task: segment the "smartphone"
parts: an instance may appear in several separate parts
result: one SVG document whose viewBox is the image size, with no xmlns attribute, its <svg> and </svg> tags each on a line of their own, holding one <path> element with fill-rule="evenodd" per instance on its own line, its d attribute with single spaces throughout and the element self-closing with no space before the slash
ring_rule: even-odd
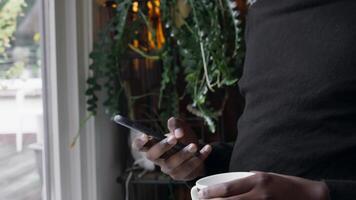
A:
<svg viewBox="0 0 356 200">
<path fill-rule="evenodd" d="M 166 138 L 164 135 L 140 124 L 132 121 L 129 119 L 120 115 L 116 115 L 114 118 L 114 122 L 132 130 L 136 132 L 144 133 L 144 134 L 148 135 L 149 140 L 148 141 L 143 148 L 142 151 L 146 151 L 159 142 Z M 178 152 L 182 150 L 186 145 L 183 144 L 178 142 L 174 147 L 162 155 L 162 156 L 159 158 L 166 159 Z M 199 156 L 199 151 L 197 151 L 196 156 Z"/>
</svg>

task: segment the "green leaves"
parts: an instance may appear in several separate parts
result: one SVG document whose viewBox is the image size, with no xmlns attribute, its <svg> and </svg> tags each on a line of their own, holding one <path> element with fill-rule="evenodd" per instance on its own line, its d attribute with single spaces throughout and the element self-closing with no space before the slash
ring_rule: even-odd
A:
<svg viewBox="0 0 356 200">
<path fill-rule="evenodd" d="M 127 35 L 126 28 L 128 12 L 131 6 L 131 0 L 127 0 L 123 1 L 118 1 L 119 5 L 117 9 L 117 13 L 100 33 L 99 38 L 94 45 L 94 49 L 89 56 L 93 62 L 89 67 L 93 75 L 87 80 L 88 87 L 86 91 L 87 101 L 87 110 L 95 115 L 97 112 L 99 98 L 98 100 L 97 93 L 104 89 L 107 98 L 103 100 L 103 106 L 105 107 L 108 114 L 113 115 L 120 112 L 119 105 L 122 98 L 122 87 L 119 78 L 120 65 L 119 61 L 125 54 L 128 45 L 124 46 L 121 45 L 127 43 L 124 36 L 126 33 Z"/>
<path fill-rule="evenodd" d="M 120 105 L 133 105 L 125 101 L 130 101 L 130 93 L 124 83 L 126 78 L 122 72 L 129 66 L 123 65 L 120 61 L 125 60 L 128 50 L 137 54 L 146 59 L 154 60 L 161 59 L 163 67 L 158 107 L 162 123 L 170 116 L 179 114 L 179 100 L 178 87 L 185 86 L 184 95 L 190 96 L 191 104 L 186 108 L 193 114 L 204 119 L 211 132 L 216 132 L 215 124 L 221 114 L 224 103 L 210 97 L 217 91 L 224 91 L 224 88 L 236 85 L 239 77 L 244 56 L 244 46 L 242 36 L 244 25 L 240 18 L 240 13 L 234 0 L 161 0 L 160 14 L 163 25 L 166 43 L 162 49 L 155 51 L 145 51 L 132 45 L 132 39 L 139 39 L 137 31 L 150 30 L 152 35 L 156 36 L 156 31 L 147 14 L 147 9 L 140 8 L 135 22 L 129 19 L 132 0 L 117 0 L 118 5 L 115 15 L 105 28 L 100 34 L 93 51 L 89 57 L 94 61 L 90 67 L 93 75 L 87 80 L 88 88 L 86 92 L 88 99 L 88 110 L 96 114 L 98 100 L 97 93 L 103 90 L 108 95 L 103 104 L 107 108 L 107 112 L 111 114 L 122 112 Z M 183 74 L 185 83 L 177 82 L 179 74 Z"/>
<path fill-rule="evenodd" d="M 6 48 L 10 48 L 11 46 L 11 42 L 14 38 L 13 34 L 15 33 L 17 24 L 18 17 L 21 16 L 21 15 L 26 4 L 25 0 L 2 0 L 4 1 L 0 1 L 0 54 L 6 53 L 5 52 Z"/>
<path fill-rule="evenodd" d="M 241 35 L 242 30 L 241 26 L 242 22 L 240 18 L 240 12 L 238 8 L 237 1 L 233 0 L 225 0 L 230 14 L 230 18 L 232 19 L 232 23 L 234 27 L 235 35 L 235 54 L 236 56 L 237 52 L 241 47 L 242 36 Z"/>
<path fill-rule="evenodd" d="M 97 80 L 93 77 L 92 77 L 87 80 L 87 82 L 88 88 L 85 94 L 88 98 L 87 99 L 87 106 L 88 111 L 94 114 L 95 116 L 96 112 L 98 99 L 96 95 L 96 91 L 97 92 L 101 90 L 101 86 L 97 83 Z"/>
<path fill-rule="evenodd" d="M 230 86 L 236 85 L 239 77 L 238 68 L 242 60 L 240 56 L 242 47 L 241 31 L 244 27 L 240 20 L 240 15 L 234 0 L 228 0 L 224 1 L 218 0 L 187 0 L 192 9 L 191 14 L 185 20 L 183 27 L 175 30 L 175 38 L 179 43 L 179 51 L 182 65 L 185 75 L 185 80 L 187 84 L 186 91 L 192 100 L 192 106 L 188 110 L 195 115 L 204 119 L 210 129 L 211 132 L 215 132 L 215 122 L 218 118 L 221 112 L 214 112 L 220 108 L 212 107 L 212 100 L 208 95 L 218 90 Z"/>
</svg>

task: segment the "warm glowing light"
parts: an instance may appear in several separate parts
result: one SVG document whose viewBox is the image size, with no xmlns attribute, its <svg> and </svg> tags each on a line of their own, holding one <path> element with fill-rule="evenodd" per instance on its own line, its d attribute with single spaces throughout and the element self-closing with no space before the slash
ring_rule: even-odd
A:
<svg viewBox="0 0 356 200">
<path fill-rule="evenodd" d="M 137 48 L 139 47 L 139 40 L 135 39 L 133 42 L 133 46 Z"/>
<path fill-rule="evenodd" d="M 165 42 L 166 42 L 165 39 L 163 28 L 162 22 L 160 21 L 157 28 L 157 38 L 158 48 L 162 48 Z"/>
<path fill-rule="evenodd" d="M 155 7 L 155 13 L 158 15 L 160 15 L 160 8 L 159 7 Z"/>
<path fill-rule="evenodd" d="M 148 9 L 151 10 L 153 9 L 153 5 L 151 1 L 148 1 L 147 4 Z"/>
<path fill-rule="evenodd" d="M 114 9 L 118 7 L 118 4 L 116 2 L 112 1 L 101 0 L 96 2 L 101 2 L 101 5 L 104 7 L 110 8 L 114 8 Z"/>
<path fill-rule="evenodd" d="M 133 2 L 132 6 L 132 10 L 135 14 L 136 13 L 139 11 L 139 5 L 138 1 L 134 1 L 136 2 Z"/>
<path fill-rule="evenodd" d="M 162 48 L 165 42 L 163 27 L 161 20 L 160 3 L 161 5 L 160 0 L 149 0 L 147 3 L 148 12 L 148 16 L 152 25 L 155 29 L 156 35 L 155 33 L 155 38 L 151 31 L 148 31 L 147 35 L 148 39 L 149 48 L 152 49 L 158 49 Z"/>
<path fill-rule="evenodd" d="M 155 49 L 156 45 L 155 42 L 155 38 L 154 40 L 153 35 L 151 31 L 148 31 L 148 41 L 150 49 Z"/>
<path fill-rule="evenodd" d="M 154 3 L 156 7 L 160 7 L 160 0 L 154 0 Z"/>
<path fill-rule="evenodd" d="M 148 0 L 146 4 L 147 8 L 147 16 L 151 26 L 154 30 L 155 34 L 154 35 L 152 30 L 147 30 L 147 46 L 142 45 L 142 44 L 139 39 L 134 39 L 132 42 L 132 46 L 136 48 L 138 48 L 144 51 L 148 51 L 154 49 L 159 49 L 163 47 L 166 41 L 165 38 L 163 25 L 161 19 L 161 14 L 160 7 L 161 3 L 160 0 Z M 132 4 L 132 11 L 135 13 L 139 12 L 139 2 L 140 1 L 134 0 Z M 139 35 L 139 31 L 135 31 L 134 33 L 137 37 Z"/>
</svg>

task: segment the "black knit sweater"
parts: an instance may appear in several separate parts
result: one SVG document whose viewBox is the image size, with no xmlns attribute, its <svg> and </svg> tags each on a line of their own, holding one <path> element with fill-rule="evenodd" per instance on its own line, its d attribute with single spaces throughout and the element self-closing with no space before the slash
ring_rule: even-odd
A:
<svg viewBox="0 0 356 200">
<path fill-rule="evenodd" d="M 215 145 L 212 156 L 207 160 L 207 169 L 212 173 L 227 171 L 247 171 L 254 170 L 279 173 L 297 176 L 315 180 L 324 180 L 328 185 L 331 192 L 332 200 L 341 200 L 356 199 L 356 1 L 352 0 L 259 0 L 250 7 L 247 18 L 246 41 L 247 52 L 242 79 L 239 83 L 240 90 L 246 101 L 244 112 L 238 123 L 239 134 L 234 148 L 226 144 Z"/>
</svg>

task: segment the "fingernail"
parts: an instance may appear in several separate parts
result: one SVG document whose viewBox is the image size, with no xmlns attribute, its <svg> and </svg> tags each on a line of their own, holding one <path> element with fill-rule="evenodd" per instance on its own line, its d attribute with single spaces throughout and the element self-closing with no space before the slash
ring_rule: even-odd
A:
<svg viewBox="0 0 356 200">
<path fill-rule="evenodd" d="M 199 199 L 204 198 L 204 195 L 201 189 L 198 193 L 198 195 Z"/>
<path fill-rule="evenodd" d="M 146 141 L 147 139 L 147 135 L 143 134 L 138 138 L 141 140 Z"/>
<path fill-rule="evenodd" d="M 182 129 L 180 128 L 176 129 L 175 128 L 174 135 L 178 138 L 182 138 L 184 135 L 184 133 Z"/>
<path fill-rule="evenodd" d="M 202 147 L 204 148 L 200 150 L 202 151 L 200 151 L 201 153 L 210 152 L 211 150 L 211 146 L 209 145 L 204 146 L 206 147 Z"/>
<path fill-rule="evenodd" d="M 174 145 L 176 142 L 176 138 L 173 136 L 169 136 L 167 139 L 167 143 L 171 145 Z"/>
<path fill-rule="evenodd" d="M 196 146 L 194 144 L 190 144 L 188 147 L 188 151 L 191 153 L 195 153 L 197 150 Z"/>
<path fill-rule="evenodd" d="M 136 149 L 138 149 L 138 150 L 147 143 L 147 137 L 146 137 L 143 135 L 139 136 L 136 141 L 137 142 L 133 142 L 132 146 Z"/>
<path fill-rule="evenodd" d="M 143 145 L 147 142 L 147 138 L 146 135 L 142 135 L 138 138 L 138 142 L 142 145 Z"/>
</svg>

